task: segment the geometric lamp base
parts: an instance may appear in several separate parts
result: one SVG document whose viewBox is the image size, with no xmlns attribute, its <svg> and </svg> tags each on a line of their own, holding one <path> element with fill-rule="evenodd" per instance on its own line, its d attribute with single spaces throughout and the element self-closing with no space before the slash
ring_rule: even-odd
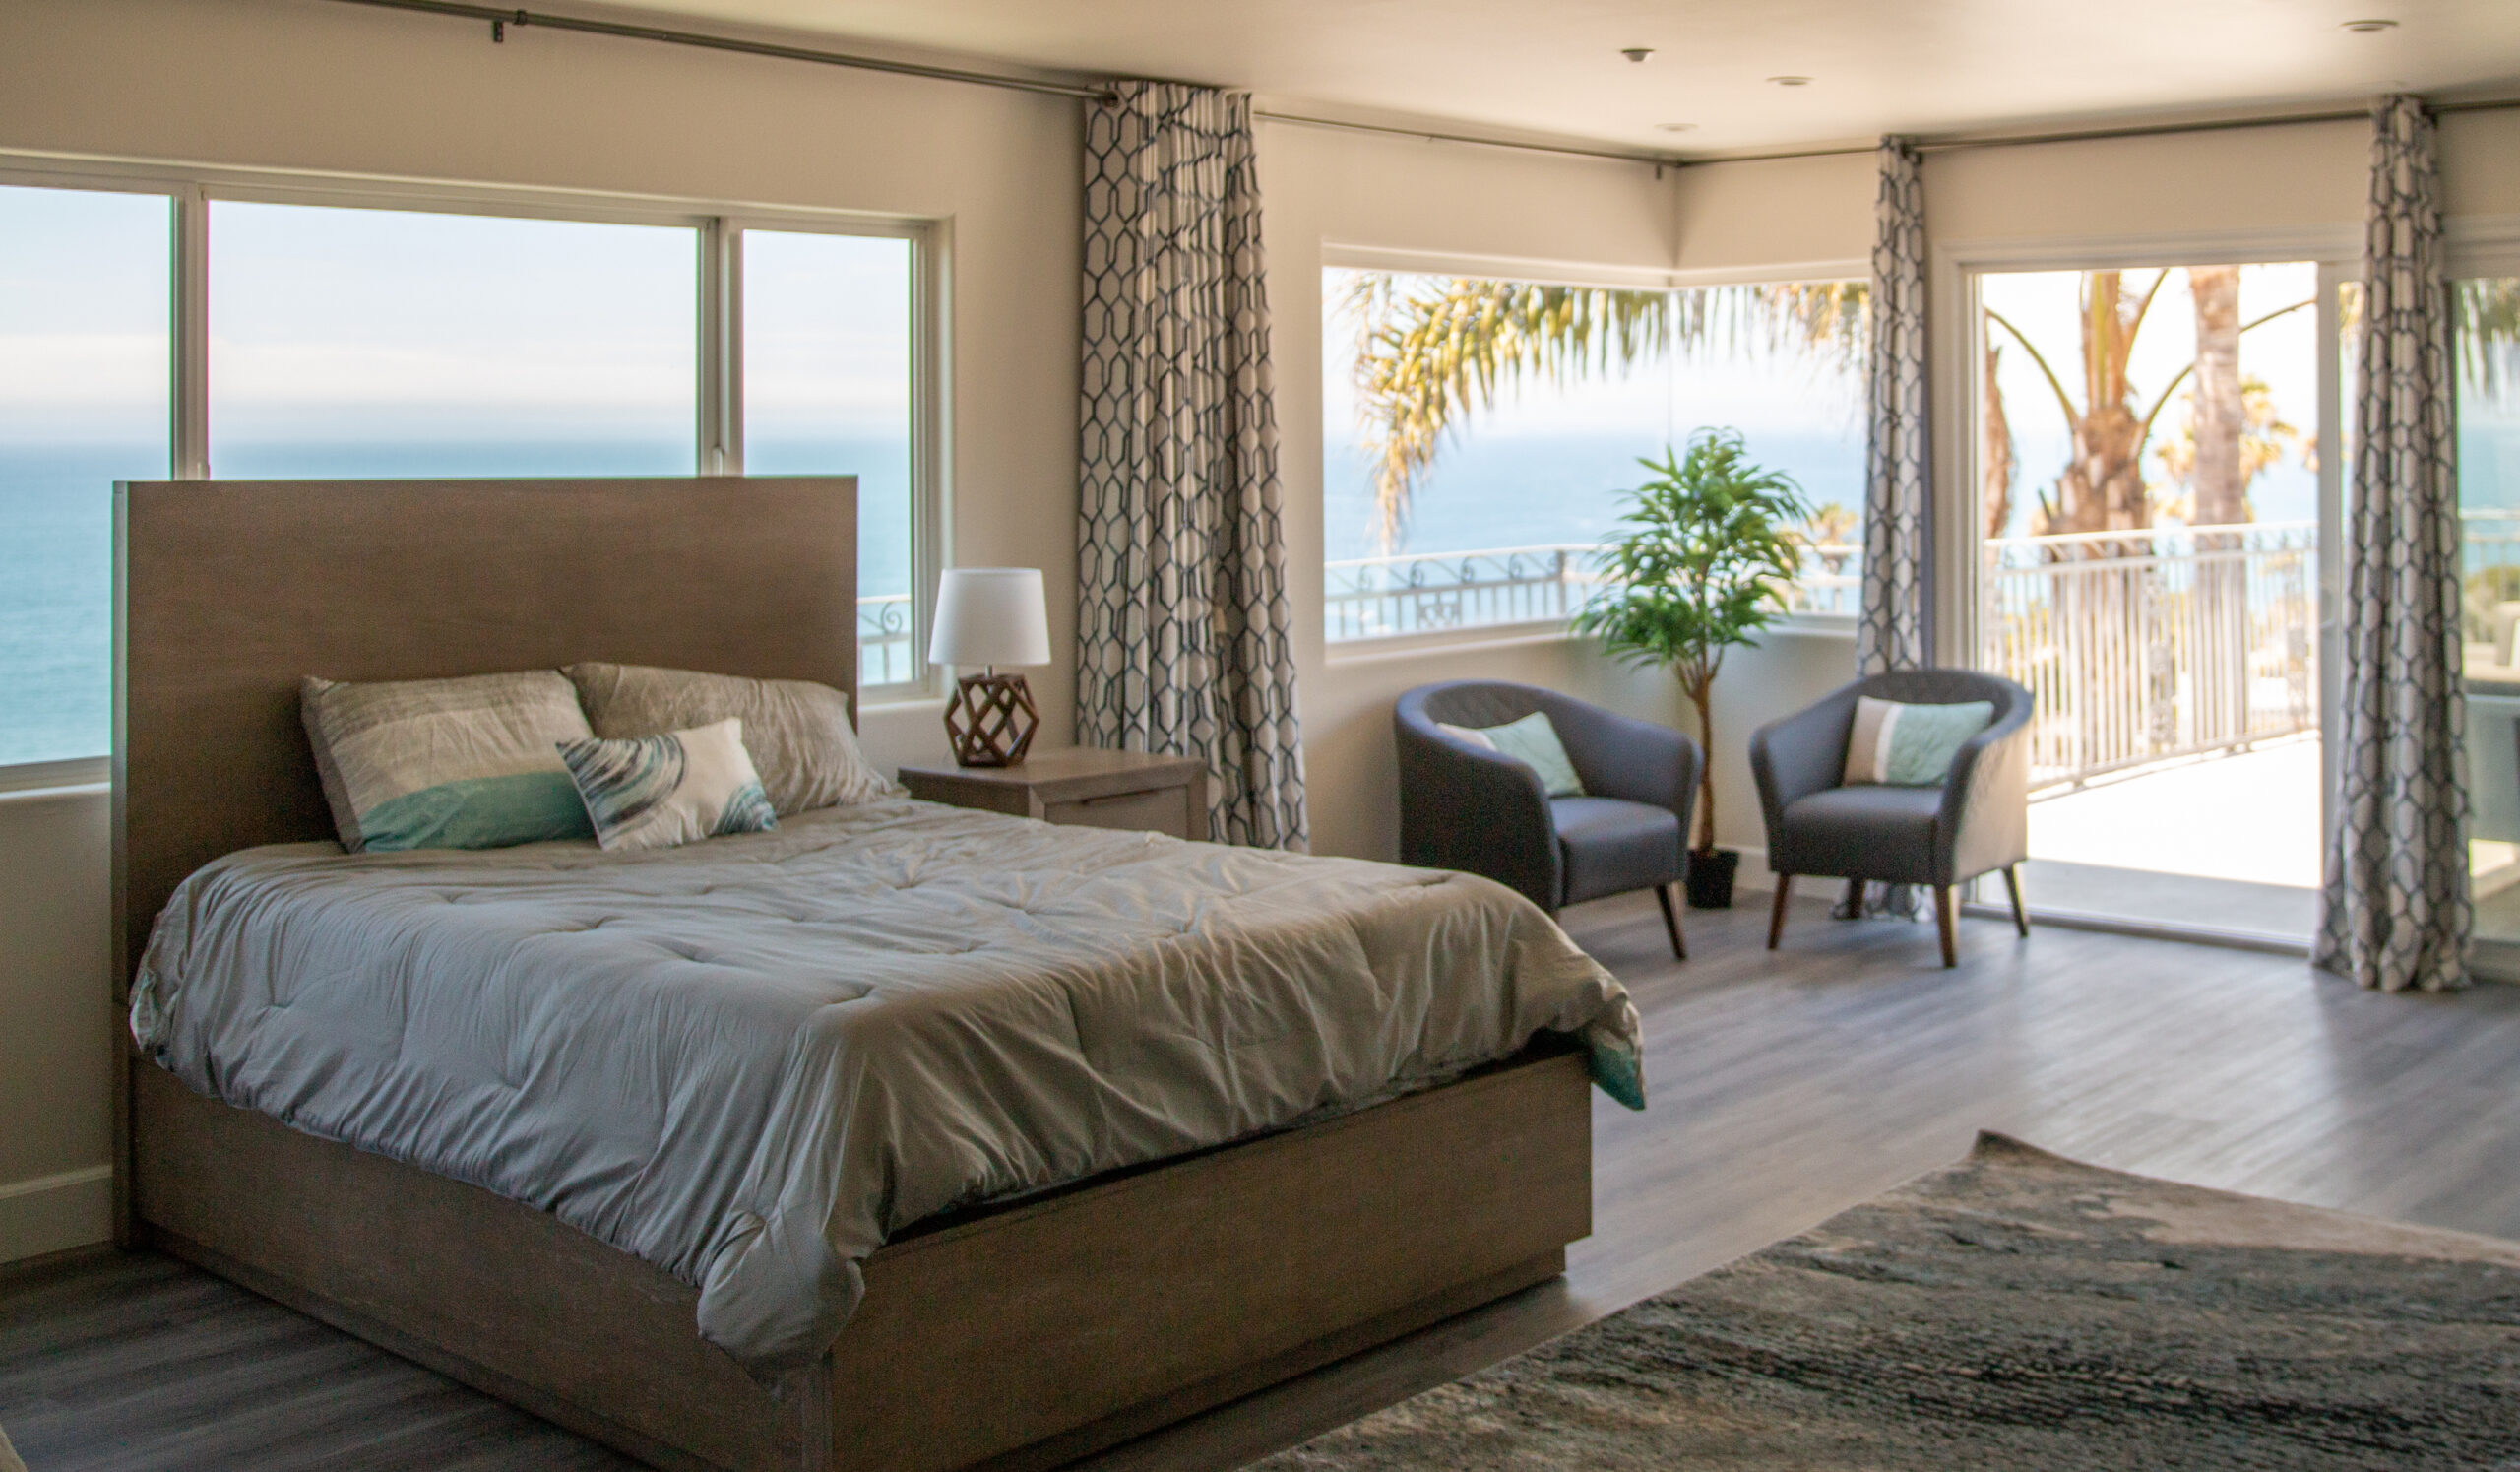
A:
<svg viewBox="0 0 2520 1472">
<path fill-rule="evenodd" d="M 1022 674 L 962 675 L 944 718 L 958 764 L 967 767 L 1006 767 L 1023 761 L 1038 725 L 1038 713 Z"/>
</svg>

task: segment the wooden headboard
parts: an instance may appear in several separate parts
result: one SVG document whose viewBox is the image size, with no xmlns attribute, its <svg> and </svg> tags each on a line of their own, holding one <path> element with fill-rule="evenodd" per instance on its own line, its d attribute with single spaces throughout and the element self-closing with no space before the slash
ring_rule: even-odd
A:
<svg viewBox="0 0 2520 1472">
<path fill-rule="evenodd" d="M 823 682 L 856 694 L 854 477 L 568 480 L 129 482 L 116 487 L 113 846 L 118 995 L 127 986 L 153 921 L 178 881 L 210 860 L 251 845 L 331 838 L 335 833 L 299 719 L 298 688 L 304 674 L 350 680 L 421 678 L 607 661 Z"/>
</svg>

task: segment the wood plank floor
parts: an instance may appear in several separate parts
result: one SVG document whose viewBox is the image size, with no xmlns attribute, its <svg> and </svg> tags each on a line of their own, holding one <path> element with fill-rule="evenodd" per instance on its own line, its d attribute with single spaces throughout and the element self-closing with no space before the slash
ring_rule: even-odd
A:
<svg viewBox="0 0 2520 1472">
<path fill-rule="evenodd" d="M 1571 1249 L 1567 1277 L 1094 1458 L 1102 1472 L 1220 1472 L 1538 1343 L 1795 1231 L 1965 1152 L 1976 1129 L 1994 1128 L 2094 1163 L 2439 1226 L 2520 1238 L 2520 987 L 2488 986 L 2454 997 L 2377 996 L 2314 974 L 2297 959 L 2048 928 L 2017 942 L 2004 921 L 1964 920 L 1960 970 L 1940 970 L 1930 927 L 1830 921 L 1820 900 L 1798 902 L 1781 954 L 1764 952 L 1764 905 L 1689 917 L 1693 962 L 1670 961 L 1652 901 L 1639 894 L 1570 911 L 1568 928 L 1629 984 L 1645 1016 L 1654 1108 L 1640 1116 L 1596 1099 L 1596 1234 Z M 34 1472 L 194 1468 L 609 1468 L 629 1465 L 597 1447 L 166 1259 L 108 1257 L 0 1277 L 0 1419 Z"/>
</svg>

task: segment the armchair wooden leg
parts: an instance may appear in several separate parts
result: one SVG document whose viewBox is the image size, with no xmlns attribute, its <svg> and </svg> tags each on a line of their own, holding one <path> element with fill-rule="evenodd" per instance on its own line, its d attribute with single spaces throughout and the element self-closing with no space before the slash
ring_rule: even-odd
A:
<svg viewBox="0 0 2520 1472">
<path fill-rule="evenodd" d="M 1778 948 L 1786 920 L 1791 891 L 1795 876 L 1790 874 L 1778 874 L 1776 878 L 1770 928 L 1766 947 L 1772 951 Z"/>
<path fill-rule="evenodd" d="M 1660 905 L 1675 959 L 1685 961 L 1687 957 L 1681 927 L 1669 884 L 1654 885 L 1654 892 Z"/>
<path fill-rule="evenodd" d="M 1956 967 L 1956 941 L 1953 900 L 1950 886 L 1937 884 L 1932 887 L 1933 905 L 1939 935 L 1943 965 L 1947 969 Z"/>
<path fill-rule="evenodd" d="M 1862 919 L 1864 912 L 1865 880 L 1858 878 L 1847 880 L 1847 887 L 1839 909 L 1841 917 L 1849 919 Z"/>
<path fill-rule="evenodd" d="M 2030 932 L 2017 872 L 2017 865 L 2007 865 L 2002 872 L 2009 898 L 2011 913 L 2020 935 L 2026 939 Z"/>
</svg>

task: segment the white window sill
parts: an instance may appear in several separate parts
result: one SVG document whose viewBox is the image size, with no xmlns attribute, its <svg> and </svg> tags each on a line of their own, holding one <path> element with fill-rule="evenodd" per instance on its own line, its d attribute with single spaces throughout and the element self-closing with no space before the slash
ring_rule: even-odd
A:
<svg viewBox="0 0 2520 1472">
<path fill-rule="evenodd" d="M 110 792 L 110 766 L 107 757 L 98 757 L 0 766 L 0 801 L 37 800 L 95 795 Z"/>
</svg>

